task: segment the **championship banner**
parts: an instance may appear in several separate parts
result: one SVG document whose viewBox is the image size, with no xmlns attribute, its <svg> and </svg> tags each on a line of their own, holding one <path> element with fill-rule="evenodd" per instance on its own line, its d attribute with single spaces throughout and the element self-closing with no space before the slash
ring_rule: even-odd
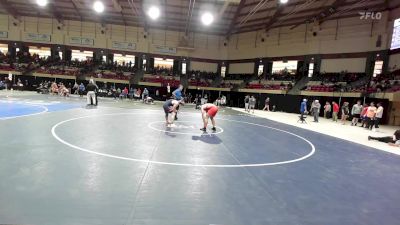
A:
<svg viewBox="0 0 400 225">
<path fill-rule="evenodd" d="M 8 32 L 6 31 L 0 31 L 0 38 L 8 38 Z"/>
<path fill-rule="evenodd" d="M 94 39 L 90 38 L 80 37 L 70 37 L 69 39 L 69 43 L 71 44 L 80 45 L 93 46 L 94 44 Z"/>
<path fill-rule="evenodd" d="M 127 50 L 136 50 L 136 45 L 135 43 L 125 42 L 113 41 L 112 44 L 112 48 L 116 49 Z"/>
<path fill-rule="evenodd" d="M 51 35 L 47 34 L 28 33 L 25 33 L 25 40 L 29 41 L 42 42 L 50 42 L 51 40 Z"/>
<path fill-rule="evenodd" d="M 177 53 L 177 49 L 173 47 L 169 47 L 156 45 L 154 47 L 154 51 L 160 53 L 172 54 L 176 54 Z"/>
<path fill-rule="evenodd" d="M 81 43 L 82 45 L 86 45 L 93 46 L 94 44 L 94 39 L 86 38 L 81 38 Z"/>
</svg>

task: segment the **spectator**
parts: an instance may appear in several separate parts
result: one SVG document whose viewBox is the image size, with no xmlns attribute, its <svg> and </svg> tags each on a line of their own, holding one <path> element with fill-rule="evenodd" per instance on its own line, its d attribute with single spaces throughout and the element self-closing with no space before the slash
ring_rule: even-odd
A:
<svg viewBox="0 0 400 225">
<path fill-rule="evenodd" d="M 248 95 L 246 95 L 244 100 L 245 106 L 245 110 L 246 112 L 250 112 L 249 107 L 250 96 Z"/>
<path fill-rule="evenodd" d="M 143 102 L 145 102 L 145 101 L 149 95 L 149 92 L 147 88 L 144 88 L 142 98 L 143 96 Z"/>
<path fill-rule="evenodd" d="M 345 125 L 346 121 L 348 118 L 350 112 L 349 111 L 349 104 L 348 102 L 344 102 L 342 107 L 341 110 L 341 120 L 343 125 Z"/>
<path fill-rule="evenodd" d="M 312 122 L 319 122 L 319 115 L 321 106 L 319 102 L 319 100 L 314 100 L 314 101 L 311 106 L 311 110 L 310 110 L 314 118 L 314 121 Z"/>
<path fill-rule="evenodd" d="M 351 126 L 357 126 L 358 120 L 359 120 L 362 109 L 361 101 L 359 99 L 356 104 L 354 104 L 351 111 L 352 119 Z"/>
<path fill-rule="evenodd" d="M 79 93 L 80 97 L 82 97 L 85 91 L 85 87 L 82 82 L 79 86 Z"/>
<path fill-rule="evenodd" d="M 366 114 L 367 116 L 368 105 L 366 104 L 364 104 L 362 108 L 362 110 L 360 114 L 361 121 L 362 123 L 360 127 L 364 127 L 364 124 L 366 127 L 368 123 L 367 122 L 367 118 Z"/>
<path fill-rule="evenodd" d="M 324 107 L 324 118 L 329 119 L 331 112 L 331 104 L 327 101 Z"/>
<path fill-rule="evenodd" d="M 222 95 L 221 98 L 221 105 L 224 106 L 226 105 L 226 96 Z"/>
<path fill-rule="evenodd" d="M 266 111 L 270 111 L 269 106 L 270 102 L 270 98 L 268 96 L 265 100 L 265 107 L 263 108 L 264 112 L 266 109 Z"/>
<path fill-rule="evenodd" d="M 254 110 L 256 105 L 256 98 L 254 96 L 251 96 L 250 100 L 249 98 L 249 114 L 251 109 L 253 110 L 253 114 L 254 114 Z"/>
<path fill-rule="evenodd" d="M 372 130 L 374 124 L 374 120 L 376 113 L 377 109 L 374 104 L 374 102 L 371 102 L 369 107 L 367 108 L 366 115 L 367 119 L 366 122 L 367 126 L 366 129 L 368 129 Z"/>
<path fill-rule="evenodd" d="M 303 100 L 300 107 L 300 114 L 301 112 L 300 121 L 304 122 L 303 121 L 305 120 L 304 115 L 307 114 L 307 99 L 303 99 Z"/>
<path fill-rule="evenodd" d="M 74 94 L 78 94 L 79 88 L 79 86 L 75 80 L 75 83 L 72 89 Z"/>
<path fill-rule="evenodd" d="M 339 109 L 339 105 L 334 101 L 332 103 L 333 109 L 332 118 L 334 122 L 337 122 L 338 118 Z"/>
<path fill-rule="evenodd" d="M 374 122 L 375 127 L 374 128 L 373 130 L 376 131 L 379 127 L 380 122 L 383 116 L 383 113 L 384 109 L 382 105 L 382 103 L 378 103 L 377 106 L 378 106 L 375 117 Z"/>
<path fill-rule="evenodd" d="M 172 93 L 174 99 L 178 100 L 178 101 L 182 99 L 182 95 L 183 85 L 180 84 L 178 88 L 174 91 Z"/>
</svg>

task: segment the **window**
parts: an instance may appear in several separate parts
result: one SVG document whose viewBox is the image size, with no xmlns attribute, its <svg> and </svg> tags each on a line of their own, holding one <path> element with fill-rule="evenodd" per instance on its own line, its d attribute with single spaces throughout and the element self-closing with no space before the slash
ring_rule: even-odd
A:
<svg viewBox="0 0 400 225">
<path fill-rule="evenodd" d="M 31 55 L 35 54 L 39 56 L 41 58 L 46 58 L 51 56 L 51 52 L 50 48 L 43 47 L 29 46 L 29 52 Z"/>
<path fill-rule="evenodd" d="M 310 63 L 309 66 L 308 73 L 308 77 L 312 77 L 313 76 L 314 68 L 314 63 Z"/>
<path fill-rule="evenodd" d="M 258 67 L 258 76 L 259 76 L 263 75 L 264 71 L 264 65 L 260 64 Z"/>
<path fill-rule="evenodd" d="M 85 61 L 89 59 L 92 59 L 93 57 L 93 52 L 91 51 L 84 51 L 76 50 L 72 50 L 71 58 L 72 60 Z"/>
<path fill-rule="evenodd" d="M 173 68 L 173 59 L 154 58 L 154 66 L 155 68 L 164 69 L 169 69 L 169 70 Z"/>
<path fill-rule="evenodd" d="M 382 72 L 383 65 L 383 61 L 375 61 L 373 76 L 373 77 L 377 77 L 376 76 L 381 74 Z"/>
<path fill-rule="evenodd" d="M 274 61 L 273 64 L 272 69 L 272 73 L 275 74 L 289 74 L 293 75 L 296 74 L 298 61 Z"/>
<path fill-rule="evenodd" d="M 135 56 L 133 55 L 126 55 L 118 54 L 114 54 L 114 61 L 116 61 L 118 65 L 127 65 L 131 64 L 132 68 L 135 64 Z"/>
<path fill-rule="evenodd" d="M 143 63 L 142 68 L 144 71 L 147 71 L 147 60 L 145 59 L 143 59 Z"/>
<path fill-rule="evenodd" d="M 186 74 L 187 66 L 186 62 L 182 62 L 182 70 L 181 72 L 184 76 Z"/>
<path fill-rule="evenodd" d="M 391 48 L 389 49 L 395 49 L 400 48 L 400 18 L 395 20 L 394 19 L 393 31 L 391 43 Z"/>
<path fill-rule="evenodd" d="M 221 77 L 225 77 L 226 73 L 226 66 L 222 66 L 221 69 Z"/>
<path fill-rule="evenodd" d="M 6 44 L 0 44 L 0 51 L 1 53 L 6 55 L 8 51 L 8 45 Z"/>
</svg>

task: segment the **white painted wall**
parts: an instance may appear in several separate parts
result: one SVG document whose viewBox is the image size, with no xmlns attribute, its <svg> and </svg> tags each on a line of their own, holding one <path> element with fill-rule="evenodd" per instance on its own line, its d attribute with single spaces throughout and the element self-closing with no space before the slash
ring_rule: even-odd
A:
<svg viewBox="0 0 400 225">
<path fill-rule="evenodd" d="M 286 27 L 272 29 L 267 33 L 261 30 L 257 32 L 250 32 L 232 35 L 229 40 L 227 47 L 223 46 L 225 37 L 195 33 L 190 33 L 190 43 L 194 48 L 194 50 L 179 49 L 175 55 L 189 57 L 226 60 L 231 59 L 244 59 L 262 57 L 293 56 L 298 55 L 317 54 L 363 52 L 387 49 L 389 46 L 393 23 L 392 19 L 400 15 L 398 11 L 390 13 L 384 12 L 380 21 L 362 20 L 358 17 L 342 19 L 338 20 L 338 27 L 336 20 L 324 22 L 317 31 L 318 35 L 314 37 L 310 25 L 307 30 L 305 24 L 293 29 Z M 15 28 L 12 24 L 13 20 L 7 15 L 0 15 L 0 31 L 8 31 L 9 35 L 6 40 L 24 41 L 24 33 L 32 32 L 52 35 L 51 44 L 66 44 L 70 36 L 81 36 L 95 39 L 93 48 L 111 48 L 113 41 L 123 41 L 136 43 L 138 52 L 155 53 L 153 46 L 158 45 L 173 47 L 179 46 L 179 40 L 184 33 L 154 29 L 149 29 L 147 39 L 143 38 L 143 29 L 136 27 L 127 27 L 125 33 L 125 27 L 117 25 L 106 25 L 106 35 L 101 34 L 101 27 L 100 23 L 73 21 L 65 21 L 64 29 L 60 31 L 56 29 L 57 24 L 55 20 L 45 18 L 23 17 L 20 25 Z M 382 38 L 382 47 L 376 47 L 376 41 L 380 34 Z M 266 40 L 261 43 L 261 36 Z"/>
<path fill-rule="evenodd" d="M 254 69 L 255 63 L 232 63 L 230 64 L 229 65 L 229 74 L 252 74 L 254 73 Z"/>
<path fill-rule="evenodd" d="M 230 39 L 228 46 L 228 55 L 229 59 L 236 59 L 253 58 L 265 56 L 271 57 L 278 56 L 291 56 L 313 54 L 344 53 L 373 51 L 387 49 L 389 45 L 388 41 L 392 31 L 391 28 L 393 22 L 389 19 L 388 12 L 384 12 L 380 21 L 362 20 L 358 17 L 327 21 L 320 25 L 319 30 L 313 29 L 309 26 L 307 30 L 305 24 L 293 29 L 289 27 L 276 28 L 271 30 L 267 33 L 259 31 L 257 36 L 257 32 L 252 32 L 234 35 Z M 381 47 L 376 47 L 376 42 L 379 35 L 381 35 L 382 43 Z M 317 31 L 317 37 L 312 35 L 313 31 Z M 264 37 L 265 41 L 261 43 L 261 37 Z"/>
<path fill-rule="evenodd" d="M 216 73 L 218 68 L 218 64 L 216 63 L 209 63 L 203 62 L 191 61 L 190 64 L 190 70 L 199 71 L 212 72 Z"/>
<path fill-rule="evenodd" d="M 51 41 L 47 44 L 53 44 L 72 45 L 68 42 L 70 37 L 82 37 L 94 39 L 94 45 L 85 47 L 102 48 L 107 48 L 112 49 L 112 41 L 130 42 L 136 44 L 136 52 L 153 53 L 161 54 L 154 51 L 154 45 L 166 46 L 175 48 L 179 46 L 179 41 L 183 34 L 178 32 L 153 29 L 148 29 L 148 34 L 146 39 L 143 37 L 144 31 L 141 27 L 127 27 L 125 33 L 125 27 L 118 25 L 106 25 L 106 33 L 101 35 L 101 24 L 92 22 L 69 21 L 69 20 L 64 21 L 65 25 L 62 30 L 57 30 L 57 24 L 56 20 L 46 18 L 28 17 L 21 17 L 21 23 L 17 26 L 12 26 L 13 20 L 11 16 L 0 14 L 0 31 L 8 31 L 8 38 L 0 38 L 4 40 L 21 41 L 27 41 L 25 38 L 25 33 L 51 34 Z M 222 48 L 223 44 L 221 37 L 213 35 L 207 35 L 195 33 L 190 33 L 191 38 L 190 45 L 194 46 L 194 50 L 178 49 L 175 55 L 179 56 L 214 59 L 227 59 L 226 49 Z"/>
<path fill-rule="evenodd" d="M 366 58 L 348 58 L 344 59 L 323 59 L 321 62 L 321 67 L 320 71 L 323 72 L 339 72 L 343 71 L 354 72 L 365 72 L 366 64 Z"/>
</svg>

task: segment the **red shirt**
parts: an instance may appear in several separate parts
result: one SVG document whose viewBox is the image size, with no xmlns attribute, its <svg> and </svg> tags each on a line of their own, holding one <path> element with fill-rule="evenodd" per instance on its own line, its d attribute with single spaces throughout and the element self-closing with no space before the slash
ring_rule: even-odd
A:
<svg viewBox="0 0 400 225">
<path fill-rule="evenodd" d="M 365 116 L 367 112 L 368 108 L 369 107 L 363 107 L 361 114 L 359 115 L 364 116 Z"/>
<path fill-rule="evenodd" d="M 333 112 L 339 112 L 339 105 L 335 103 L 333 105 Z"/>
</svg>

